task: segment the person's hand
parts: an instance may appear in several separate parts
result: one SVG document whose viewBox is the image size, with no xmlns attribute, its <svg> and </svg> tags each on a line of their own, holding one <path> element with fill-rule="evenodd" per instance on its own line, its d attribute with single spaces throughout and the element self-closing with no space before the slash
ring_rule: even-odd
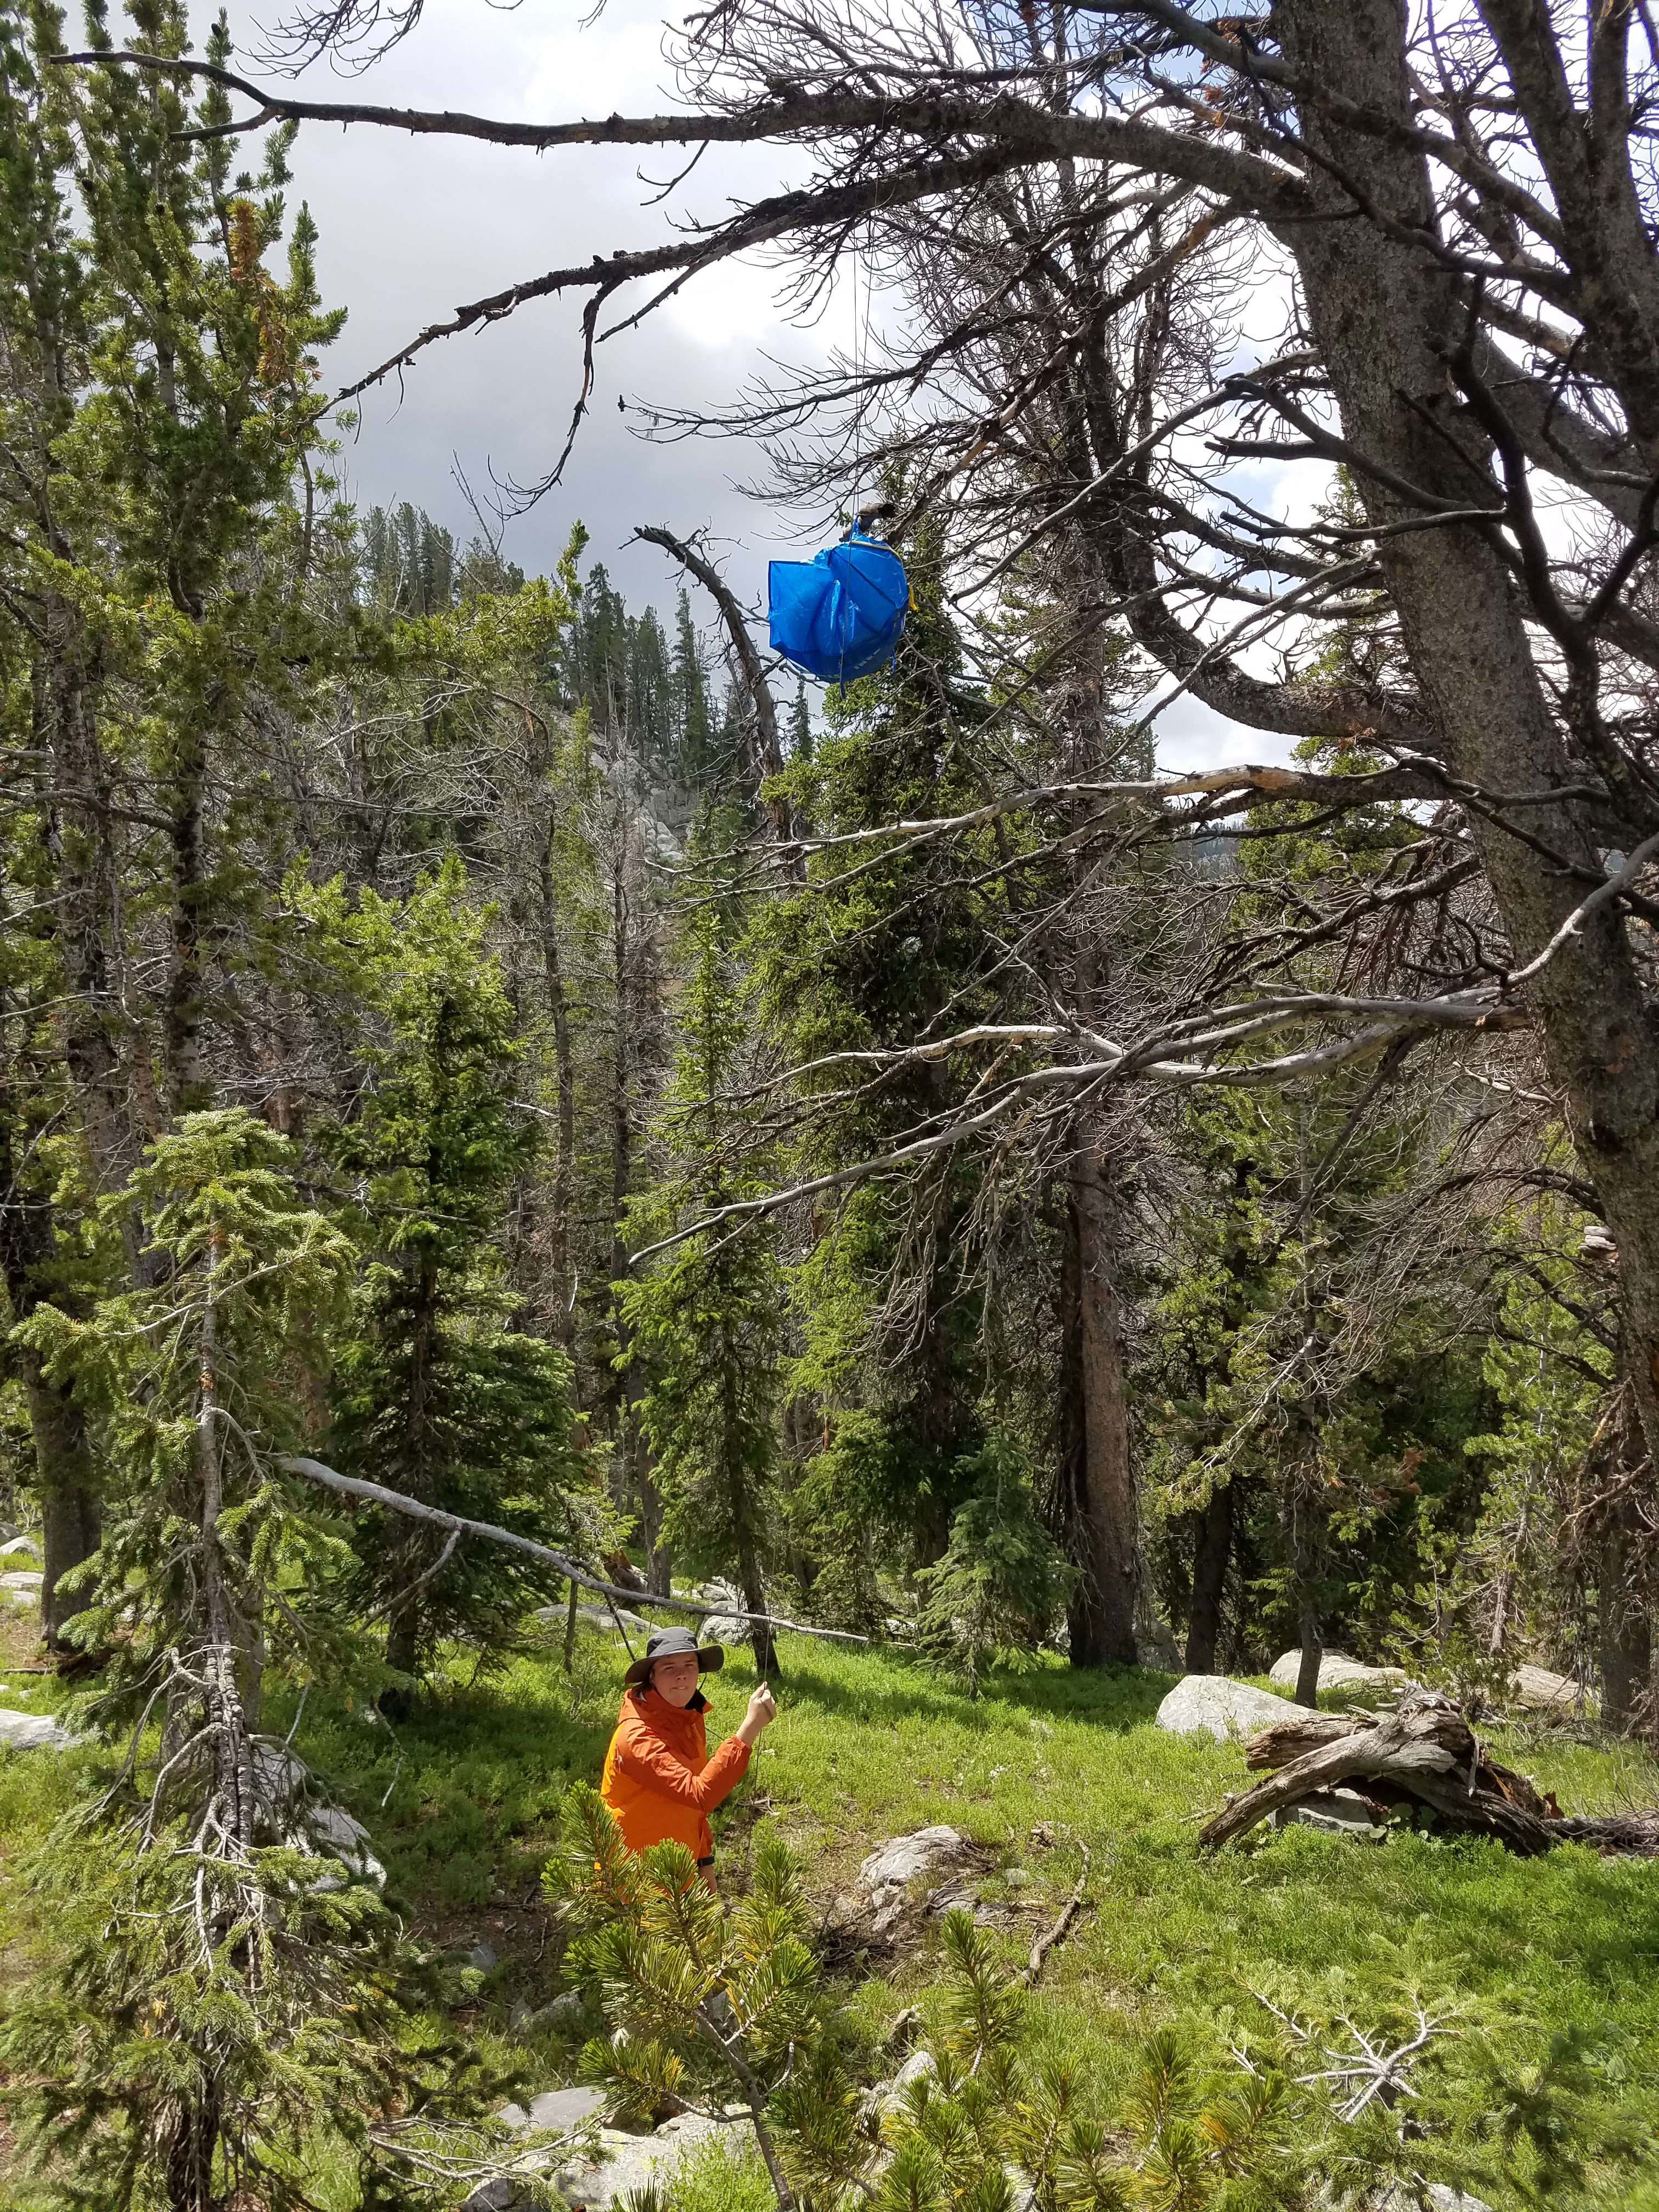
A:
<svg viewBox="0 0 1659 2212">
<path fill-rule="evenodd" d="M 739 1738 L 751 1747 L 762 1732 L 776 1717 L 777 1707 L 768 1686 L 763 1680 L 751 1694 L 744 1719 L 737 1732 Z"/>
</svg>

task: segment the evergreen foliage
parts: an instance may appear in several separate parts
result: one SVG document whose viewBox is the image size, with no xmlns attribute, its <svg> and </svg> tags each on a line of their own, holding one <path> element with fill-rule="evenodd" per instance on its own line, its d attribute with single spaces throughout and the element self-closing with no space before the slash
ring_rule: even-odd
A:
<svg viewBox="0 0 1659 2212">
<path fill-rule="evenodd" d="M 330 1443 L 340 1466 L 430 1504 L 554 1545 L 575 1532 L 570 1498 L 583 1468 L 572 1440 L 571 1364 L 557 1347 L 510 1327 L 520 1301 L 504 1284 L 494 1235 L 507 1195 L 537 1149 L 536 1123 L 516 1108 L 513 1087 L 521 1055 L 514 1013 L 484 938 L 489 918 L 465 902 L 465 876 L 453 861 L 398 905 L 365 891 L 353 911 L 335 885 L 304 902 L 337 963 L 346 964 L 358 1003 L 379 1017 L 353 1111 L 326 1141 L 332 1159 L 355 1186 L 360 1233 L 369 1254 L 337 1353 Z M 424 1670 L 440 1638 L 462 1634 L 489 1649 L 510 1637 L 531 1605 L 550 1598 L 558 1579 L 526 1554 L 458 1547 L 412 1522 L 375 1510 L 359 1521 L 349 1601 L 386 1621 L 387 1665 L 407 1675 Z"/>
<path fill-rule="evenodd" d="M 380 1899 L 304 1840 L 283 1749 L 257 1732 L 267 1674 L 309 1673 L 331 1646 L 331 1621 L 307 1601 L 342 1547 L 282 1468 L 303 1430 L 304 1378 L 341 1297 L 353 1254 L 344 1236 L 296 1193 L 295 1148 L 240 1109 L 186 1115 L 100 1212 L 109 1230 L 135 1213 L 163 1268 L 157 1287 L 108 1297 L 84 1322 L 43 1304 L 26 1324 L 53 1381 L 70 1382 L 111 1474 L 112 1515 L 97 1559 L 79 1571 L 82 1603 L 69 1633 L 106 1663 L 87 1717 L 126 1734 L 125 1756 L 97 1801 L 66 1814 L 27 1873 L 38 1966 L 6 2017 L 5 2062 L 27 2078 L 27 2137 L 61 2202 L 210 2212 L 246 2191 L 274 2206 L 308 2203 L 294 2160 L 321 2130 L 366 2154 L 370 2110 L 420 2090 L 430 2057 L 412 2032 L 418 1997 L 401 1922 Z"/>
<path fill-rule="evenodd" d="M 768 1227 L 716 1218 L 763 1188 L 766 1161 L 720 1102 L 742 1081 L 749 1031 L 738 951 L 739 915 L 734 901 L 716 893 L 696 901 L 686 926 L 680 1049 L 658 1126 L 665 1168 L 649 1200 L 635 1206 L 630 1224 L 644 1241 L 688 1231 L 625 1286 L 621 1304 L 629 1336 L 629 1356 L 648 1378 L 640 1407 L 643 1431 L 655 1455 L 654 1480 L 667 1507 L 667 1538 L 690 1563 L 712 1569 L 735 1564 L 747 1609 L 766 1611 L 763 1570 L 773 1500 L 784 1288 Z M 698 848 L 717 852 L 730 819 L 716 813 L 702 823 Z M 769 1634 L 757 1627 L 755 1641 L 764 1667 L 776 1663 Z"/>
</svg>

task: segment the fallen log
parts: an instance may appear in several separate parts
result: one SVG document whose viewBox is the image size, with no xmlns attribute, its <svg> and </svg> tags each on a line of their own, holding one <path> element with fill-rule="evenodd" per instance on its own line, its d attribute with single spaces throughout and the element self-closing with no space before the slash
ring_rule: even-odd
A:
<svg viewBox="0 0 1659 2212">
<path fill-rule="evenodd" d="M 1274 1814 L 1340 1784 L 1353 1784 L 1373 1801 L 1422 1805 L 1455 1826 L 1492 1838 L 1523 1856 L 1540 1853 L 1564 1841 L 1582 1841 L 1600 1850 L 1659 1856 L 1659 1810 L 1612 1816 L 1561 1817 L 1553 1800 L 1542 1799 L 1527 1778 L 1495 1761 L 1462 1713 L 1447 1699 L 1431 1692 L 1413 1691 L 1391 1711 L 1352 1715 L 1315 1714 L 1271 1726 L 1246 1744 L 1245 1757 L 1250 1768 L 1273 1770 L 1267 1779 L 1231 1802 L 1200 1831 L 1200 1841 L 1212 1848 L 1235 1840 Z"/>
<path fill-rule="evenodd" d="M 865 1646 L 871 1641 L 866 1635 L 801 1624 L 776 1616 L 744 1612 L 735 1605 L 690 1600 L 627 1588 L 599 1577 L 562 1552 L 501 1527 L 448 1513 L 369 1480 L 348 1477 L 314 1458 L 295 1455 L 275 1462 L 279 1468 L 359 1501 L 379 1505 L 461 1536 L 474 1537 L 523 1552 L 554 1567 L 570 1582 L 611 1599 L 708 1618 L 716 1616 L 802 1636 Z"/>
</svg>

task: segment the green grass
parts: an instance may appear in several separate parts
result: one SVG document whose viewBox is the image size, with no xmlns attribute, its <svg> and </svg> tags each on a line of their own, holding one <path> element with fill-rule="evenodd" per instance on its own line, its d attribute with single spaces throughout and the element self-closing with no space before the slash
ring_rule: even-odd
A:
<svg viewBox="0 0 1659 2212">
<path fill-rule="evenodd" d="M 1303 1829 L 1268 1832 L 1218 1856 L 1196 1845 L 1201 1820 L 1249 1781 L 1240 1747 L 1159 1732 L 1152 1719 L 1171 1678 L 1135 1671 L 1079 1674 L 1057 1662 L 994 1681 L 976 1705 L 891 1652 L 854 1653 L 793 1638 L 783 1645 L 780 1720 L 763 1740 L 748 1778 L 714 1824 L 726 1878 L 737 1880 L 757 1822 L 770 1820 L 800 1859 L 813 1897 L 825 1905 L 849 1886 L 861 1857 L 881 1838 L 937 1821 L 956 1826 L 989 1855 L 988 1893 L 1018 1907 L 1008 1955 L 1019 1958 L 1070 1893 L 1089 1846 L 1091 1910 L 1045 1972 L 1038 2032 L 1058 2048 L 1087 2047 L 1109 2076 L 1143 2033 L 1172 2017 L 1211 2035 L 1266 2018 L 1255 1999 L 1379 2010 L 1411 1989 L 1502 2029 L 1516 2057 L 1541 2051 L 1551 2032 L 1577 2026 L 1616 2045 L 1631 2075 L 1659 2083 L 1659 1864 L 1606 1861 L 1577 1846 L 1524 1862 L 1487 1843 L 1397 1831 L 1382 1844 L 1358 1844 Z M 568 1680 L 554 1653 L 520 1660 L 493 1680 L 449 1691 L 400 1733 L 401 1759 L 383 1732 L 347 1715 L 306 1717 L 303 1747 L 374 1831 L 392 1876 L 428 1933 L 459 1947 L 482 1936 L 504 1962 L 481 1990 L 481 2019 L 503 2024 L 515 1998 L 536 2006 L 557 1985 L 534 1890 L 568 1780 L 597 1776 L 619 1697 L 623 1655 L 604 1638 L 584 1635 Z M 1659 1769 L 1641 1752 L 1544 1735 L 1496 1737 L 1497 1751 L 1577 1811 L 1659 1800 Z M 879 1972 L 858 1999 L 872 2018 L 917 1999 L 934 1975 L 930 1947 Z M 713 1736 L 736 1723 L 755 1676 L 747 1652 L 735 1650 L 714 1691 Z"/>
<path fill-rule="evenodd" d="M 786 1638 L 778 1722 L 714 1827 L 726 1880 L 738 1881 L 757 1825 L 769 1820 L 798 1855 L 813 1899 L 827 1907 L 877 1840 L 925 1825 L 948 1821 L 984 1848 L 987 1893 L 1017 1910 L 1004 1942 L 1016 1960 L 1068 1897 L 1090 1849 L 1089 1911 L 1046 1970 L 1034 2025 L 1041 2044 L 1085 2055 L 1109 2092 L 1144 2033 L 1171 2019 L 1215 2046 L 1268 2019 L 1256 1998 L 1377 2021 L 1410 1990 L 1482 2029 L 1516 2066 L 1540 2058 L 1553 2032 L 1586 2029 L 1625 2077 L 1620 2095 L 1659 2110 L 1659 1863 L 1606 1861 L 1577 1846 L 1525 1862 L 1488 1843 L 1396 1831 L 1382 1844 L 1359 1844 L 1302 1829 L 1267 1832 L 1218 1856 L 1198 1848 L 1196 1828 L 1247 1777 L 1240 1748 L 1159 1732 L 1152 1717 L 1172 1678 L 1136 1671 L 1076 1674 L 1057 1662 L 993 1680 L 975 1705 L 891 1651 L 859 1652 Z M 493 1679 L 469 1681 L 462 1667 L 395 1735 L 359 1712 L 307 1707 L 295 1745 L 367 1825 L 419 1932 L 457 1955 L 483 1940 L 501 1962 L 483 1976 L 459 1972 L 455 1993 L 497 2057 L 515 2054 L 546 2081 L 568 2070 L 574 2051 L 550 2033 L 526 2042 L 509 2027 L 515 2006 L 539 2006 L 558 1988 L 558 1959 L 537 1889 L 568 1783 L 597 1777 L 619 1698 L 624 1655 L 606 1638 L 584 1633 L 568 1678 L 556 1648 L 518 1658 Z M 1577 1811 L 1659 1801 L 1659 1768 L 1639 1752 L 1545 1734 L 1495 1737 L 1495 1750 Z M 92 1778 L 97 1753 L 0 1755 L 0 1850 L 9 1856 Z M 852 2001 L 872 2024 L 925 1996 L 936 1974 L 934 1936 L 916 1954 L 879 1961 Z M 735 1651 L 713 1691 L 713 1737 L 735 1725 L 755 1677 L 747 1651 Z M 29 1700 L 36 1711 L 56 1700 L 55 1685 Z"/>
</svg>

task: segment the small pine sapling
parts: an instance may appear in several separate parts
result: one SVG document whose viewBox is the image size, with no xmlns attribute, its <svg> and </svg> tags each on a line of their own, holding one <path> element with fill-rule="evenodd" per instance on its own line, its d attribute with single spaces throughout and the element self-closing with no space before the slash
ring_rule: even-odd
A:
<svg viewBox="0 0 1659 2212">
<path fill-rule="evenodd" d="M 872 2101 L 872 2143 L 856 2188 L 869 2212 L 1263 2212 L 1298 2203 L 1305 2173 L 1288 2140 L 1284 2079 L 1273 2069 L 1240 2067 L 1218 2080 L 1194 2061 L 1172 2031 L 1160 2031 L 1143 2047 L 1120 2127 L 1109 2130 L 1090 2108 L 1081 2068 L 1070 2057 L 1034 2063 L 1024 2048 L 1028 1992 L 1000 1963 L 994 1938 L 959 1910 L 945 1922 L 945 1980 L 927 2065 L 902 2088 Z"/>
<path fill-rule="evenodd" d="M 798 2204 L 769 2112 L 774 2098 L 820 2033 L 816 1961 L 805 1942 L 806 1907 L 795 1869 L 783 1844 L 768 1838 L 757 1847 L 750 1892 L 727 1910 L 682 1844 L 664 1842 L 638 1855 L 629 1852 L 607 1807 L 592 1788 L 576 1784 L 564 1801 L 564 1849 L 544 1879 L 575 1938 L 569 1954 L 574 1970 L 598 1984 L 611 2033 L 591 2040 L 583 2052 L 583 2071 L 608 2087 L 619 2114 L 637 2117 L 672 2110 L 725 2114 L 733 2097 L 746 2111 L 781 2212 L 793 2212 Z"/>
</svg>

